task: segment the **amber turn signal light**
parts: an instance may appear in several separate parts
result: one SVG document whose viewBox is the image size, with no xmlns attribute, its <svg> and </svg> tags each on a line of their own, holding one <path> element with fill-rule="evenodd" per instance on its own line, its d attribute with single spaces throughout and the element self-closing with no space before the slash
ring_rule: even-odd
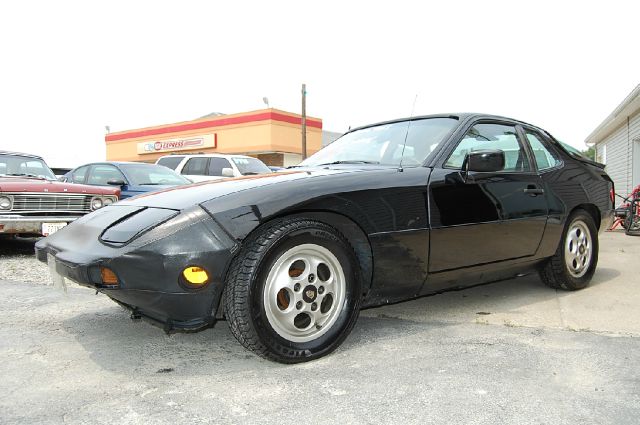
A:
<svg viewBox="0 0 640 425">
<path fill-rule="evenodd" d="M 200 267 L 196 266 L 189 266 L 183 270 L 182 274 L 186 282 L 195 287 L 199 287 L 203 286 L 208 283 L 209 279 L 208 274 L 206 270 Z"/>
<path fill-rule="evenodd" d="M 100 267 L 101 272 L 101 276 L 102 282 L 105 285 L 117 285 L 119 284 L 118 279 L 114 272 L 108 268 L 104 267 Z"/>
</svg>

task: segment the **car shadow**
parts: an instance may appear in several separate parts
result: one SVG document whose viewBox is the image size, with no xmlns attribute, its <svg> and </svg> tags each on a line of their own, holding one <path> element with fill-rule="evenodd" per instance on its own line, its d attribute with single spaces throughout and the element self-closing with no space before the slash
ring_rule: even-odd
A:
<svg viewBox="0 0 640 425">
<path fill-rule="evenodd" d="M 84 313 L 71 317 L 63 322 L 63 328 L 81 344 L 94 362 L 102 368 L 118 373 L 134 373 L 139 375 L 156 376 L 178 372 L 182 375 L 215 375 L 225 370 L 244 371 L 275 368 L 284 366 L 259 358 L 242 347 L 235 339 L 224 321 L 220 321 L 213 327 L 197 333 L 179 333 L 167 335 L 160 329 L 144 321 L 130 319 L 127 311 L 114 304 L 95 311 Z M 410 333 L 419 332 L 427 335 L 432 331 L 441 332 L 443 327 L 472 322 L 468 319 L 502 311 L 512 311 L 517 308 L 562 296 L 571 296 L 570 292 L 558 291 L 548 288 L 534 275 L 421 298 L 410 302 L 364 310 L 351 334 L 337 351 L 336 356 L 348 356 L 348 352 L 383 341 L 389 343 Z M 592 282 L 594 286 L 605 284 L 621 274 L 613 269 L 599 268 Z"/>
<path fill-rule="evenodd" d="M 134 374 L 140 376 L 167 376 L 174 372 L 184 375 L 217 375 L 222 370 L 232 369 L 235 371 L 252 370 L 259 366 L 272 368 L 276 365 L 251 354 L 236 341 L 225 322 L 217 323 L 214 327 L 193 333 L 176 333 L 167 335 L 163 330 L 143 320 L 131 320 L 128 312 L 114 304 L 113 306 L 71 317 L 63 322 L 63 329 L 75 338 L 88 354 L 91 360 L 104 369 L 117 373 Z"/>
<path fill-rule="evenodd" d="M 361 313 L 361 321 L 365 318 L 392 318 L 428 324 L 440 324 L 444 322 L 467 323 L 498 323 L 487 319 L 498 315 L 504 319 L 500 323 L 518 325 L 508 318 L 522 318 L 525 323 L 534 324 L 536 320 L 527 320 L 527 315 L 542 317 L 554 313 L 557 308 L 558 299 L 601 290 L 599 286 L 609 284 L 621 274 L 618 270 L 599 266 L 588 288 L 578 291 L 555 290 L 546 286 L 536 273 L 519 278 L 479 285 L 461 290 L 455 290 L 422 297 L 412 301 L 367 309 Z"/>
<path fill-rule="evenodd" d="M 34 256 L 34 244 L 42 238 L 37 237 L 27 238 L 18 237 L 14 237 L 7 235 L 2 235 L 0 238 L 0 259 L 21 256 Z"/>
</svg>

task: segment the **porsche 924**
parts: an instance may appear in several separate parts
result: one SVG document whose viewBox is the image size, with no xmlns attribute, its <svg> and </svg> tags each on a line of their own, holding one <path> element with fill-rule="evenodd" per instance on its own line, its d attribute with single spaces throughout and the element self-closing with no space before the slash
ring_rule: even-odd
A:
<svg viewBox="0 0 640 425">
<path fill-rule="evenodd" d="M 536 272 L 548 287 L 566 290 L 582 289 L 592 280 L 598 260 L 598 233 L 612 223 L 614 185 L 599 163 L 588 160 L 541 128 L 517 120 L 482 114 L 445 114 L 394 120 L 353 129 L 294 168 L 277 173 L 206 182 L 141 195 L 95 211 L 36 244 L 37 259 L 49 263 L 55 274 L 100 291 L 132 312 L 132 316 L 145 318 L 169 331 L 202 329 L 225 317 L 237 341 L 260 356 L 284 363 L 302 362 L 324 356 L 339 346 L 353 328 L 361 309 Z"/>
</svg>

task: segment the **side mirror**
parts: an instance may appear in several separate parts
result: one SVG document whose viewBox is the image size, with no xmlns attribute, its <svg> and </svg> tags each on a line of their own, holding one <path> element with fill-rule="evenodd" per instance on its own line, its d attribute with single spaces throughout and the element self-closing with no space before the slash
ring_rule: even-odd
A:
<svg viewBox="0 0 640 425">
<path fill-rule="evenodd" d="M 234 177 L 234 173 L 232 168 L 222 168 L 222 176 L 225 177 Z"/>
<path fill-rule="evenodd" d="M 57 181 L 63 182 L 67 182 L 67 178 L 64 176 L 59 176 L 58 178 L 57 176 Z"/>
<path fill-rule="evenodd" d="M 500 150 L 483 150 L 481 151 L 473 151 L 468 153 L 465 158 L 463 164 L 463 170 L 477 172 L 495 172 L 503 170 L 505 165 L 505 158 L 504 151 Z"/>
<path fill-rule="evenodd" d="M 123 180 L 119 179 L 110 179 L 112 180 L 108 180 L 107 183 L 108 185 L 119 186 L 124 186 L 125 184 L 125 182 Z"/>
</svg>

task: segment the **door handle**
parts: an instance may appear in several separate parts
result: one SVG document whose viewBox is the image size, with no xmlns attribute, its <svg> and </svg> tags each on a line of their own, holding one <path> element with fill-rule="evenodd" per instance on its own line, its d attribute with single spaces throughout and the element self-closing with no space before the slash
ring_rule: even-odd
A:
<svg viewBox="0 0 640 425">
<path fill-rule="evenodd" d="M 530 195 L 531 196 L 536 196 L 544 194 L 544 189 L 531 185 L 528 186 L 528 187 L 524 189 L 524 193 L 526 193 Z"/>
</svg>

